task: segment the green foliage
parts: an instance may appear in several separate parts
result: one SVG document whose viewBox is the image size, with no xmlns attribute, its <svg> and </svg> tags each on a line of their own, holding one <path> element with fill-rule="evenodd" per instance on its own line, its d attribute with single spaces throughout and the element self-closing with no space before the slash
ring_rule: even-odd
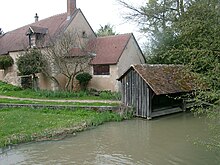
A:
<svg viewBox="0 0 220 165">
<path fill-rule="evenodd" d="M 121 97 L 119 93 L 115 92 L 107 91 L 102 91 L 90 90 L 86 90 L 75 92 L 65 91 L 61 91 L 41 90 L 36 90 L 38 91 L 31 89 L 23 89 L 22 91 L 22 88 L 5 83 L 0 81 L 0 94 L 3 95 L 18 97 L 23 98 L 38 98 L 57 99 L 68 99 L 95 100 L 120 100 Z"/>
<path fill-rule="evenodd" d="M 89 73 L 85 72 L 83 73 L 79 73 L 76 77 L 76 78 L 79 82 L 79 83 L 83 85 L 87 85 L 88 83 L 92 78 L 92 77 Z"/>
<path fill-rule="evenodd" d="M 3 93 L 11 91 L 20 91 L 23 90 L 19 87 L 9 84 L 8 84 L 4 82 L 0 81 L 0 92 Z"/>
<path fill-rule="evenodd" d="M 147 36 L 149 41 L 148 46 L 149 49 L 153 48 L 157 48 L 160 44 L 161 46 L 161 41 L 163 41 L 165 34 L 170 32 L 171 27 L 178 19 L 187 9 L 190 5 L 193 0 L 150 0 L 146 1 L 143 6 L 135 6 L 131 4 L 130 4 L 124 0 L 116 0 L 129 11 L 127 13 L 124 17 L 126 20 L 131 21 L 135 23 L 139 26 L 140 32 Z"/>
<path fill-rule="evenodd" d="M 81 87 L 81 90 L 86 90 L 86 88 L 89 82 L 92 78 L 92 77 L 89 73 L 85 72 L 83 73 L 79 73 L 76 77 L 76 78 L 79 82 Z"/>
<path fill-rule="evenodd" d="M 31 49 L 31 50 L 26 52 L 18 58 L 17 64 L 18 68 L 19 71 L 21 75 L 28 75 L 33 74 L 40 73 L 45 65 L 42 55 L 40 51 L 40 50 L 35 49 Z"/>
<path fill-rule="evenodd" d="M 65 137 L 69 134 L 72 134 L 76 132 L 85 130 L 89 127 L 98 125 L 108 121 L 120 121 L 124 118 L 117 114 L 108 112 L 99 113 L 94 111 L 76 110 L 77 111 L 62 110 L 58 110 L 40 109 L 36 110 L 28 108 L 12 108 L 14 109 L 4 108 L 6 109 L 1 109 L 0 114 L 0 122 L 1 120 L 0 129 L 0 147 L 5 146 L 11 144 L 15 144 L 24 142 L 42 140 L 40 139 L 49 140 L 55 138 L 59 138 L 59 136 Z"/>
<path fill-rule="evenodd" d="M 117 100 L 121 100 L 121 94 L 117 92 L 105 91 L 101 91 L 99 95 L 101 98 L 106 99 Z"/>
<path fill-rule="evenodd" d="M 0 58 L 0 69 L 6 69 L 14 64 L 14 61 L 11 56 L 7 55 L 1 55 Z"/>
<path fill-rule="evenodd" d="M 113 27 L 112 25 L 108 24 L 104 26 L 104 27 L 100 25 L 100 30 L 99 28 L 96 34 L 98 35 L 96 36 L 105 36 L 116 35 L 116 32 L 114 32 Z"/>
</svg>

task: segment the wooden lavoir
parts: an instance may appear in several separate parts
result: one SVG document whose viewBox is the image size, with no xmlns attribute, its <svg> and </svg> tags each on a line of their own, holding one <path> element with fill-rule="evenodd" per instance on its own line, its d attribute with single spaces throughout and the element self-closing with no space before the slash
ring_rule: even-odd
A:
<svg viewBox="0 0 220 165">
<path fill-rule="evenodd" d="M 133 65 L 118 79 L 121 83 L 122 95 L 122 100 L 125 105 L 134 107 L 134 116 L 141 117 L 149 119 L 160 116 L 164 115 L 178 112 L 183 111 L 186 109 L 185 101 L 178 96 L 193 91 L 194 85 L 192 77 L 184 71 L 184 67 L 179 65 L 152 65 L 143 64 L 139 65 Z"/>
</svg>

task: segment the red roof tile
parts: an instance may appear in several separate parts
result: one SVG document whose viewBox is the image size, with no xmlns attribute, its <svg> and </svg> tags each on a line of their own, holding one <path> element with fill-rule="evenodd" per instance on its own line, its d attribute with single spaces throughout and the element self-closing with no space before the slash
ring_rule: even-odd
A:
<svg viewBox="0 0 220 165">
<path fill-rule="evenodd" d="M 120 35 L 108 36 L 102 37 L 98 37 L 95 42 L 95 51 L 96 55 L 91 62 L 92 65 L 107 64 L 116 64 L 121 56 L 128 42 L 132 35 L 133 34 L 122 34 Z"/>
</svg>

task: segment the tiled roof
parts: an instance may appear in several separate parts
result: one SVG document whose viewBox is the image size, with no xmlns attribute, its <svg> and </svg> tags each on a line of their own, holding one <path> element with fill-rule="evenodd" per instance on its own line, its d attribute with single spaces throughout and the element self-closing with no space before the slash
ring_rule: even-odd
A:
<svg viewBox="0 0 220 165">
<path fill-rule="evenodd" d="M 155 65 L 142 64 L 138 65 L 134 65 L 129 69 L 133 68 L 143 79 L 150 87 L 155 93 L 156 95 L 167 94 L 185 92 L 189 92 L 194 90 L 195 88 L 195 77 L 185 71 L 184 67 L 180 65 Z M 118 79 L 121 79 L 127 72 L 120 78 Z"/>
<path fill-rule="evenodd" d="M 66 28 L 72 20 L 67 21 L 67 15 L 68 14 L 64 13 L 47 18 L 31 24 L 25 26 L 9 32 L 4 34 L 0 39 L 0 55 L 7 54 L 10 52 L 26 50 L 29 45 L 29 39 L 27 34 L 33 33 L 37 33 L 46 34 L 45 39 L 45 44 L 47 44 L 50 39 L 56 36 Z M 94 57 L 91 62 L 92 65 L 105 64 L 117 64 L 117 63 L 128 43 L 133 34 L 129 33 L 130 34 L 123 34 L 111 36 L 99 37 L 90 41 L 89 47 L 91 55 Z M 72 49 L 74 56 L 85 54 L 86 53 L 78 50 L 80 49 Z M 76 15 L 79 10 L 81 9 L 77 9 L 74 14 Z"/>
<path fill-rule="evenodd" d="M 65 13 L 57 15 L 56 15 L 39 21 L 22 27 L 12 31 L 5 33 L 0 39 L 0 55 L 4 54 L 8 54 L 8 52 L 15 51 L 25 50 L 28 46 L 28 36 L 26 36 L 27 33 L 30 27 L 35 28 L 32 30 L 36 30 L 38 32 L 43 30 L 45 33 L 46 28 L 48 29 L 47 38 L 48 41 L 50 37 L 51 38 L 52 38 L 58 34 L 67 26 L 69 21 L 67 21 L 67 14 Z M 78 11 L 77 9 L 76 12 Z"/>
<path fill-rule="evenodd" d="M 95 51 L 96 55 L 91 62 L 92 65 L 105 64 L 116 64 L 118 61 L 127 45 L 128 42 L 132 35 L 133 34 L 123 34 L 119 35 L 109 36 L 102 37 L 98 37 L 95 42 Z"/>
</svg>

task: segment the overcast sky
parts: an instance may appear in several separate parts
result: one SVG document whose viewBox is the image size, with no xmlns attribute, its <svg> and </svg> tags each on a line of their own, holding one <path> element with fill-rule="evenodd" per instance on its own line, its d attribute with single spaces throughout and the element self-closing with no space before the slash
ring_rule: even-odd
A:
<svg viewBox="0 0 220 165">
<path fill-rule="evenodd" d="M 38 13 L 39 19 L 43 19 L 54 15 L 66 12 L 67 4 L 67 0 L 1 0 L 0 5 L 1 5 L 0 14 L 0 28 L 2 28 L 4 32 L 10 31 L 28 24 L 34 22 L 35 13 Z M 137 40 L 142 36 L 137 32 L 138 30 L 136 26 L 131 24 L 125 23 L 125 20 L 123 20 L 122 15 L 124 8 L 120 6 L 116 0 L 77 0 L 77 8 L 80 8 L 84 14 L 91 26 L 96 32 L 100 27 L 101 24 L 103 26 L 109 23 L 115 27 L 114 30 L 118 33 L 129 33 L 133 32 Z M 136 4 L 140 4 L 144 2 L 144 0 L 127 0 Z"/>
</svg>

